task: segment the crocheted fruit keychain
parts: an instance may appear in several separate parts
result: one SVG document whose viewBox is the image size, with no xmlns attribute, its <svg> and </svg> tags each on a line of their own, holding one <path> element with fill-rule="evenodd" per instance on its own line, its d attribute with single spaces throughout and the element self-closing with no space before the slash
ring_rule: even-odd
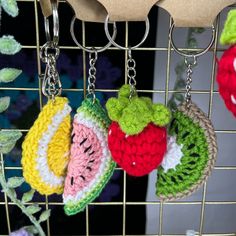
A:
<svg viewBox="0 0 236 236">
<path fill-rule="evenodd" d="M 22 156 L 22 160 L 23 174 L 26 181 L 29 184 L 41 194 L 49 195 L 54 193 L 61 194 L 63 191 L 65 172 L 67 165 L 69 156 L 70 144 L 71 120 L 70 116 L 71 108 L 68 104 L 68 99 L 60 96 L 62 88 L 59 76 L 56 70 L 56 60 L 59 56 L 58 35 L 54 32 L 53 40 L 51 42 L 49 32 L 47 35 L 48 42 L 41 48 L 41 58 L 44 63 L 46 63 L 46 70 L 43 78 L 42 93 L 49 98 L 49 100 L 42 110 L 25 138 L 22 147 L 23 151 Z M 56 2 L 52 1 L 54 25 L 55 26 L 59 27 L 59 23 Z M 49 27 L 47 18 L 45 24 Z"/>
<path fill-rule="evenodd" d="M 225 24 L 225 26 L 221 35 L 220 42 L 224 45 L 232 45 L 229 49 L 224 52 L 222 57 L 221 58 L 218 63 L 217 82 L 218 82 L 219 92 L 227 108 L 234 116 L 236 119 L 236 44 L 236 31 L 235 27 L 236 23 L 236 10 L 234 9 L 229 12 Z"/>
<path fill-rule="evenodd" d="M 85 48 L 80 45 L 76 40 L 74 40 L 79 47 L 89 52 L 89 64 L 90 64 L 88 80 L 88 94 L 86 98 L 78 109 L 73 121 L 72 144 L 70 154 L 70 160 L 67 173 L 63 197 L 65 214 L 69 215 L 73 215 L 83 210 L 87 204 L 93 201 L 97 197 L 98 197 L 112 175 L 116 165 L 114 161 L 112 160 L 110 152 L 108 148 L 107 140 L 108 126 L 110 125 L 110 121 L 105 110 L 103 108 L 95 95 L 96 70 L 95 66 L 97 59 L 97 54 L 110 46 L 110 44 L 98 50 Z M 75 17 L 72 19 L 71 28 L 73 28 Z M 75 39 L 74 32 L 72 29 L 72 37 Z"/>
<path fill-rule="evenodd" d="M 128 71 L 129 85 L 124 85 L 119 89 L 118 98 L 110 98 L 106 104 L 106 109 L 107 107 L 109 117 L 113 121 L 109 128 L 108 144 L 113 158 L 117 163 L 121 167 L 130 175 L 135 176 L 143 176 L 148 174 L 153 170 L 161 163 L 165 153 L 167 145 L 166 126 L 170 120 L 170 112 L 163 104 L 153 104 L 150 98 L 146 97 L 138 97 L 135 86 L 136 85 L 135 74 L 136 76 L 135 67 L 135 62 L 131 55 L 131 51 L 129 51 L 128 66 Z"/>
<path fill-rule="evenodd" d="M 215 163 L 217 154 L 217 146 L 216 137 L 212 123 L 199 107 L 191 101 L 191 88 L 193 67 L 197 62 L 197 57 L 204 54 L 214 42 L 214 36 L 210 45 L 207 49 L 195 55 L 190 55 L 178 50 L 173 43 L 172 34 L 174 26 L 173 24 L 170 32 L 171 42 L 173 47 L 179 55 L 184 55 L 187 68 L 186 90 L 185 101 L 178 106 L 177 110 L 172 113 L 172 121 L 169 127 L 168 150 L 161 165 L 158 169 L 156 187 L 156 195 L 162 200 L 176 200 L 188 196 L 198 189 L 207 179 L 209 175 L 210 175 Z M 213 36 L 215 34 L 215 30 L 213 26 Z"/>
</svg>

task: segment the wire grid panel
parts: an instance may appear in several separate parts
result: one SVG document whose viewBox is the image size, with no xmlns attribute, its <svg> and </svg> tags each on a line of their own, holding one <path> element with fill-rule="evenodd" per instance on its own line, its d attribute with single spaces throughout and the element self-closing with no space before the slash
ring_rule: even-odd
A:
<svg viewBox="0 0 236 236">
<path fill-rule="evenodd" d="M 122 216 L 121 233 L 118 235 L 130 235 L 126 232 L 127 216 L 127 207 L 130 206 L 159 206 L 159 221 L 157 218 L 156 223 L 158 230 L 151 235 L 167 235 L 163 229 L 163 223 L 165 220 L 165 206 L 200 206 L 199 223 L 197 231 L 199 235 L 235 235 L 235 232 L 206 232 L 204 229 L 204 224 L 206 220 L 206 207 L 219 205 L 226 206 L 236 206 L 236 197 L 234 201 L 207 201 L 207 191 L 208 187 L 206 182 L 203 188 L 201 195 L 201 200 L 189 201 L 182 201 L 163 203 L 157 200 L 151 201 L 127 201 L 127 177 L 125 172 L 122 172 L 123 178 L 123 182 L 122 186 L 123 190 L 122 199 L 116 202 L 95 202 L 86 207 L 85 212 L 85 235 L 92 235 L 90 232 L 90 221 L 91 217 L 89 209 L 90 206 L 120 206 L 122 209 Z M 219 47 L 218 41 L 219 31 L 220 24 L 224 21 L 219 17 L 216 27 L 217 29 L 217 40 L 211 50 L 212 55 L 212 59 L 209 63 L 211 68 L 210 83 L 209 89 L 196 89 L 192 91 L 193 94 L 203 97 L 204 95 L 208 95 L 208 100 L 204 100 L 205 105 L 207 106 L 206 111 L 209 117 L 212 118 L 213 114 L 213 106 L 218 92 L 215 85 L 216 67 L 216 56 L 221 53 L 226 49 Z M 147 52 L 150 51 L 159 53 L 160 52 L 164 52 L 167 54 L 165 63 L 166 76 L 164 88 L 151 90 L 139 90 L 139 92 L 145 92 L 154 95 L 156 94 L 164 96 L 164 102 L 167 103 L 170 93 L 180 93 L 174 90 L 170 87 L 172 56 L 173 51 L 168 40 L 167 46 L 145 47 L 138 48 L 137 51 Z M 23 45 L 23 50 L 32 50 L 36 51 L 37 67 L 37 73 L 41 75 L 41 69 L 42 67 L 39 55 L 40 48 L 44 41 L 40 41 L 41 32 L 40 29 L 39 15 L 41 14 L 41 10 L 37 1 L 38 0 L 21 0 L 24 4 L 28 4 L 32 12 L 34 9 L 35 35 L 35 45 L 27 44 Z M 38 82 L 37 87 L 28 88 L 24 87 L 4 87 L 0 88 L 0 91 L 15 91 L 19 90 L 24 91 L 32 91 L 38 94 L 38 98 L 41 110 L 44 103 L 41 91 L 41 82 L 39 79 Z M 14 214 L 10 214 L 9 208 L 12 207 L 13 203 L 9 202 L 5 194 L 2 200 L 0 198 L 0 206 L 5 205 L 5 213 L 4 217 L 6 221 L 8 233 L 12 232 L 11 222 L 14 218 Z M 62 205 L 61 202 L 54 201 L 46 197 L 44 201 L 37 202 L 48 210 L 53 205 Z M 83 75 L 83 87 L 76 89 L 64 89 L 68 92 L 86 94 L 86 72 Z M 236 165 L 226 165 L 222 164 L 215 167 L 215 171 L 236 171 Z M 223 134 L 227 136 L 234 135 L 236 134 L 236 129 L 230 129 L 226 130 L 223 128 L 215 130 L 217 134 Z M 60 46 L 62 50 L 70 50 L 74 51 L 78 48 L 72 44 Z M 46 224 L 47 235 L 54 235 L 51 231 L 52 224 L 50 218 Z M 85 39 L 86 27 L 84 23 L 82 25 L 82 31 L 83 45 L 85 45 Z M 21 170 L 21 167 L 8 166 L 5 167 L 5 171 L 17 170 Z M 96 90 L 99 92 L 115 92 L 118 90 L 107 88 L 106 88 Z M 128 24 L 126 24 L 125 33 L 125 43 L 128 47 Z M 86 71 L 86 56 L 83 52 L 82 62 L 83 60 L 83 71 Z M 127 52 L 124 52 L 123 57 L 125 63 L 123 70 L 126 71 L 125 69 L 127 64 Z M 20 130 L 25 133 L 28 131 L 28 128 L 20 127 Z M 115 48 L 110 48 L 111 53 L 119 50 Z M 5 157 L 1 155 L 2 166 Z M 127 82 L 127 73 L 125 76 L 124 82 Z M 171 24 L 171 20 L 169 17 L 169 21 Z M 32 35 L 34 32 L 30 32 Z"/>
</svg>

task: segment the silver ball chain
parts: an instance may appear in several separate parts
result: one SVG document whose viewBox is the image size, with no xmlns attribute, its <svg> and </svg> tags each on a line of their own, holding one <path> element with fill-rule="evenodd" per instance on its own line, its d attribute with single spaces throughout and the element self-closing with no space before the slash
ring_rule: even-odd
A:
<svg viewBox="0 0 236 236">
<path fill-rule="evenodd" d="M 191 88 L 192 81 L 193 67 L 197 64 L 197 60 L 195 56 L 194 56 L 192 61 L 189 61 L 186 57 L 185 60 L 185 64 L 187 68 L 186 74 L 187 72 L 186 83 L 186 87 L 185 100 L 188 106 L 191 104 L 191 100 L 192 96 L 191 97 L 192 86 Z"/>
</svg>

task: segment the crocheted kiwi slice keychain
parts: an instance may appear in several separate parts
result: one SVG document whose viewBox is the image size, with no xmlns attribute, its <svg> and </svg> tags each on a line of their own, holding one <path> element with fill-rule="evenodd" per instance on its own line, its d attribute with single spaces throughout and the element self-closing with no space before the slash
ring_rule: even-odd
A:
<svg viewBox="0 0 236 236">
<path fill-rule="evenodd" d="M 210 121 L 202 111 L 193 103 L 189 104 L 183 103 L 173 114 L 173 119 L 169 128 L 169 132 L 168 151 L 161 166 L 158 170 L 157 191 L 157 195 L 163 200 L 176 200 L 188 196 L 197 190 L 206 180 L 211 173 L 214 166 L 217 154 L 217 144 L 214 129 Z"/>
<path fill-rule="evenodd" d="M 107 139 L 108 126 L 110 125 L 110 121 L 105 110 L 101 107 L 99 100 L 95 98 L 95 77 L 96 71 L 94 66 L 97 59 L 97 51 L 94 52 L 95 57 L 94 58 L 90 52 L 90 74 L 88 80 L 89 80 L 88 91 L 92 98 L 86 98 L 78 109 L 73 121 L 72 144 L 70 154 L 70 159 L 65 184 L 63 199 L 65 205 L 64 210 L 67 215 L 73 215 L 81 211 L 100 194 L 112 175 L 116 165 L 114 161 L 112 160 L 110 152 L 108 148 Z"/>
<path fill-rule="evenodd" d="M 146 97 L 138 97 L 135 87 L 136 83 L 135 76 L 135 62 L 132 58 L 129 52 L 128 69 L 129 85 L 123 85 L 119 91 L 118 98 L 110 98 L 106 105 L 110 119 L 113 121 L 109 128 L 108 143 L 112 156 L 119 166 L 123 168 L 129 175 L 136 176 L 143 176 L 148 174 L 152 171 L 157 168 L 162 161 L 167 147 L 166 125 L 170 122 L 170 112 L 163 104 L 153 104 L 150 98 Z"/>
<path fill-rule="evenodd" d="M 204 113 L 191 100 L 191 96 L 192 70 L 193 66 L 197 63 L 196 56 L 193 56 L 192 60 L 186 58 L 185 61 L 187 68 L 186 91 L 185 97 L 186 101 L 179 105 L 176 111 L 173 112 L 172 117 L 172 121 L 169 127 L 169 135 L 167 152 L 161 165 L 158 169 L 156 187 L 156 195 L 163 201 L 180 199 L 188 196 L 200 188 L 207 179 L 211 173 L 215 163 L 217 155 L 217 146 L 216 137 L 212 123 Z"/>
<path fill-rule="evenodd" d="M 42 88 L 43 94 L 49 98 L 49 100 L 40 113 L 38 117 L 29 131 L 23 143 L 22 148 L 23 149 L 22 158 L 23 175 L 27 183 L 41 194 L 49 195 L 54 193 L 61 194 L 63 190 L 65 173 L 68 162 L 70 146 L 71 118 L 70 117 L 71 108 L 68 104 L 68 99 L 63 97 L 58 97 L 61 93 L 61 84 L 59 76 L 56 70 L 56 60 L 59 55 L 59 46 L 54 42 L 49 41 L 41 48 L 41 58 L 44 63 L 46 63 L 46 71 L 43 80 L 43 84 Z M 48 53 L 50 49 L 52 52 Z"/>
</svg>

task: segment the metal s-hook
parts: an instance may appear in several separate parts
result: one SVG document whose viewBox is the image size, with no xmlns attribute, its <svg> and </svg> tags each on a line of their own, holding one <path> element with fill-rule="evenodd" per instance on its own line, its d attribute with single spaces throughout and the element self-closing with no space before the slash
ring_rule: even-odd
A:
<svg viewBox="0 0 236 236">
<path fill-rule="evenodd" d="M 53 15 L 53 37 L 51 37 L 50 32 L 49 20 L 48 17 L 45 17 L 44 20 L 46 38 L 47 42 L 44 44 L 40 50 L 40 57 L 42 61 L 42 62 L 46 64 L 46 69 L 43 76 L 41 76 L 43 81 L 42 82 L 42 93 L 46 96 L 51 99 L 54 99 L 56 96 L 61 95 L 62 89 L 62 85 L 60 79 L 59 74 L 56 67 L 57 58 L 58 58 L 60 53 L 60 49 L 58 45 L 59 41 L 59 20 L 57 4 L 57 0 L 51 0 L 52 11 Z"/>
</svg>

